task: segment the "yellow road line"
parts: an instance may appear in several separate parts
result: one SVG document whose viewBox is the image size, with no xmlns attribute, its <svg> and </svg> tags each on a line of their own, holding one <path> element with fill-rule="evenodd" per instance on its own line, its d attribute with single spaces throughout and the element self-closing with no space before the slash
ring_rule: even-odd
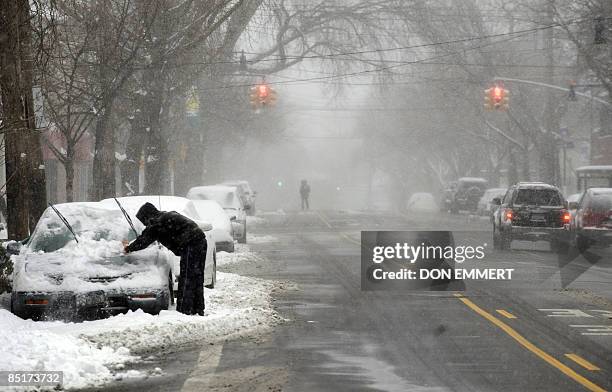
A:
<svg viewBox="0 0 612 392">
<path fill-rule="evenodd" d="M 576 354 L 565 354 L 566 357 L 572 360 L 580 365 L 586 369 L 592 371 L 597 371 L 601 370 L 600 368 L 583 358 Z"/>
<path fill-rule="evenodd" d="M 501 329 L 525 348 L 533 353 L 549 364 L 554 367 L 586 388 L 590 391 L 601 392 L 605 392 L 605 390 L 584 377 L 573 370 L 536 346 L 521 335 L 515 330 L 505 323 L 491 314 L 487 312 L 465 297 L 457 298 L 474 311 Z"/>
<path fill-rule="evenodd" d="M 497 312 L 505 317 L 509 319 L 516 319 L 517 317 L 505 310 L 501 309 L 497 309 L 496 312 Z"/>
</svg>

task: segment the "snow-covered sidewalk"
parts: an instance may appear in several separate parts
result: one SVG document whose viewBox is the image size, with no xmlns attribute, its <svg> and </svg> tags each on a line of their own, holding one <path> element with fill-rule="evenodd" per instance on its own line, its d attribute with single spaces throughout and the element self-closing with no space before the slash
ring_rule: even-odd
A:
<svg viewBox="0 0 612 392">
<path fill-rule="evenodd" d="M 91 385 L 99 385 L 117 378 L 147 376 L 135 370 L 123 371 L 126 364 L 138 360 L 149 352 L 194 342 L 217 342 L 234 336 L 264 332 L 280 320 L 271 305 L 271 295 L 276 283 L 229 273 L 217 272 L 217 289 L 205 290 L 206 304 L 206 313 L 204 317 L 183 315 L 175 311 L 162 311 L 160 315 L 154 316 L 138 311 L 105 319 L 80 323 L 46 322 L 35 322 L 18 318 L 5 309 L 0 309 L 0 344 L 3 354 L 0 358 L 0 370 L 64 370 L 64 388 L 76 388 Z M 233 262 L 245 262 L 257 256 L 245 247 L 242 253 L 236 253 Z M 159 373 L 164 369 L 154 369 L 151 374 Z"/>
</svg>

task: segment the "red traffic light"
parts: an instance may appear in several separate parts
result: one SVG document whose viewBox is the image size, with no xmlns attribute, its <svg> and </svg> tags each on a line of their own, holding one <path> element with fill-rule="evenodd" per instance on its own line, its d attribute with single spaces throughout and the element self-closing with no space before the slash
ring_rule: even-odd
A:
<svg viewBox="0 0 612 392">
<path fill-rule="evenodd" d="M 495 103 L 499 103 L 502 101 L 504 93 L 504 90 L 499 86 L 495 86 L 493 90 L 493 98 L 495 102 Z"/>
<path fill-rule="evenodd" d="M 262 84 L 260 85 L 259 85 L 257 90 L 260 98 L 265 98 L 268 96 L 269 92 L 269 88 L 266 84 Z"/>
</svg>

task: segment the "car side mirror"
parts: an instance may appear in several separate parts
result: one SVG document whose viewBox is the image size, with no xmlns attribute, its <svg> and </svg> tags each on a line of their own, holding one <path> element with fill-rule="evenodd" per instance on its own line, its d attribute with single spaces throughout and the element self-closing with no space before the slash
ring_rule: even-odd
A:
<svg viewBox="0 0 612 392">
<path fill-rule="evenodd" d="M 229 218 L 231 222 L 232 221 L 233 222 L 237 220 L 237 217 L 234 215 Z"/>
<path fill-rule="evenodd" d="M 18 255 L 20 252 L 23 246 L 22 242 L 17 241 L 13 241 L 8 243 L 6 249 L 8 254 L 13 255 Z"/>
<path fill-rule="evenodd" d="M 576 202 L 569 202 L 567 208 L 570 210 L 576 210 L 578 207 L 578 203 Z"/>
<path fill-rule="evenodd" d="M 492 199 L 492 204 L 495 205 L 500 206 L 501 204 L 501 199 L 498 197 L 496 197 Z"/>
</svg>

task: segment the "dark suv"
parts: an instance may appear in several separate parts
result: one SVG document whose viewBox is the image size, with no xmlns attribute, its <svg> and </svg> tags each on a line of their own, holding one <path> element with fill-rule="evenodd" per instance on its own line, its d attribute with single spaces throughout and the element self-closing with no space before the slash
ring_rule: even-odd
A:
<svg viewBox="0 0 612 392">
<path fill-rule="evenodd" d="M 495 249 L 509 250 L 512 240 L 535 241 L 543 240 L 551 242 L 551 250 L 559 252 L 567 250 L 568 240 L 566 227 L 569 223 L 571 218 L 565 204 L 565 200 L 557 187 L 539 182 L 523 182 L 510 187 L 502 200 L 495 198 L 492 202 L 500 206 L 494 215 L 493 228 L 493 240 Z"/>
<path fill-rule="evenodd" d="M 484 178 L 466 177 L 462 177 L 455 182 L 451 183 L 447 189 L 445 190 L 443 204 L 446 210 L 450 210 L 451 213 L 457 213 L 461 210 L 476 211 L 478 203 L 483 195 L 487 186 L 487 182 Z"/>
</svg>

